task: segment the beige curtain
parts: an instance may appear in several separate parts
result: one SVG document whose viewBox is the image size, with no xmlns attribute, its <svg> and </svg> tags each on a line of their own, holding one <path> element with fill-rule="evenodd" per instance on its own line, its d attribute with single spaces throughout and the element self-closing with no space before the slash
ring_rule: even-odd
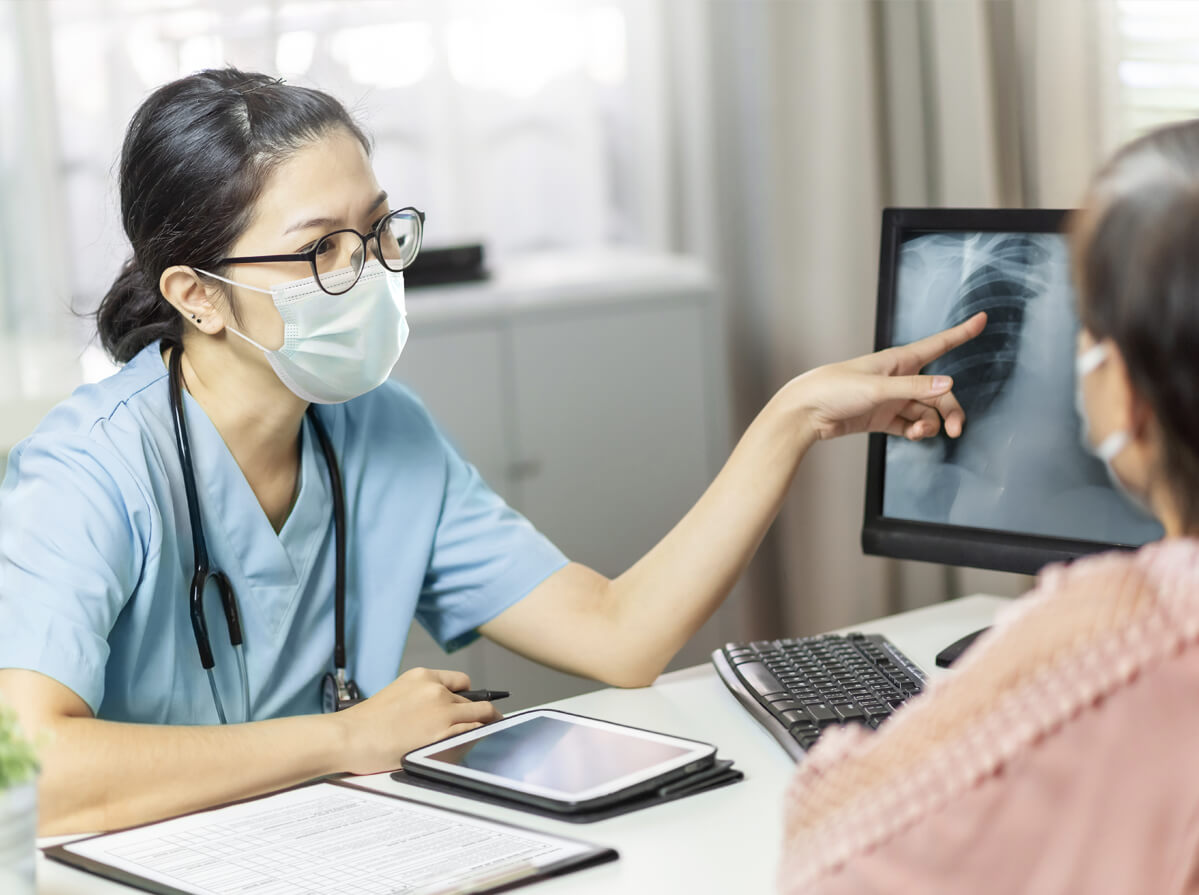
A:
<svg viewBox="0 0 1199 895">
<path fill-rule="evenodd" d="M 710 0 L 666 5 L 680 40 L 704 40 L 706 52 L 675 48 L 676 78 L 687 131 L 699 113 L 711 129 L 709 208 L 715 227 L 680 229 L 680 247 L 710 256 L 722 279 L 728 303 L 726 318 L 738 427 L 742 428 L 776 388 L 809 367 L 871 350 L 880 213 L 885 205 L 1070 206 L 1077 202 L 1090 172 L 1105 151 L 1099 84 L 1101 23 L 1109 4 L 1088 0 Z M 859 544 L 864 491 L 866 439 L 856 438 L 817 446 L 804 463 L 787 504 L 749 572 L 741 598 L 747 635 L 815 632 L 955 596 L 980 592 L 1016 595 L 1028 587 L 1025 577 L 863 557 Z M 706 186 L 682 180 L 689 220 Z M 705 168 L 682 140 L 678 149 L 683 171 Z M 695 91 L 709 100 L 696 113 Z"/>
</svg>

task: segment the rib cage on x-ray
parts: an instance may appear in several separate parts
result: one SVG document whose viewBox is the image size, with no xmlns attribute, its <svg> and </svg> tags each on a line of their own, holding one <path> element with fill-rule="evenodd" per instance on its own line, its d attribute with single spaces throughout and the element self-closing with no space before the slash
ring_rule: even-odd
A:
<svg viewBox="0 0 1199 895">
<path fill-rule="evenodd" d="M 1049 253 L 1031 234 L 981 234 L 972 253 L 977 255 L 978 265 L 965 276 L 951 309 L 941 324 L 942 329 L 958 324 L 981 312 L 987 312 L 988 324 L 983 334 L 930 365 L 929 372 L 944 373 L 954 377 L 956 396 L 969 416 L 974 417 L 986 411 L 999 396 L 1015 369 L 1027 302 L 1046 291 L 1045 266 Z M 945 441 L 946 456 L 952 457 L 959 442 Z"/>
<path fill-rule="evenodd" d="M 1136 544 L 1161 536 L 1159 526 L 1136 511 L 1108 485 L 1104 468 L 1082 449 L 1073 398 L 1073 360 L 1076 329 L 1064 238 L 1056 234 L 1016 233 L 934 233 L 907 240 L 901 248 L 893 320 L 893 345 L 912 341 L 986 311 L 989 320 L 983 334 L 927 368 L 954 377 L 954 391 L 967 415 L 966 431 L 958 441 L 942 436 L 916 444 L 888 438 L 883 515 L 899 518 L 1104 542 Z"/>
</svg>

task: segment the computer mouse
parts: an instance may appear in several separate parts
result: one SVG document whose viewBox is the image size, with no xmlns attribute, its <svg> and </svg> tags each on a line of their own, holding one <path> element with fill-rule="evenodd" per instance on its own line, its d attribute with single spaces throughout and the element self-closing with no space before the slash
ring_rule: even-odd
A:
<svg viewBox="0 0 1199 895">
<path fill-rule="evenodd" d="M 938 667 L 946 668 L 951 666 L 958 658 L 964 652 L 970 647 L 979 636 L 990 628 L 984 628 L 967 635 L 950 644 L 939 652 L 935 658 L 935 662 Z"/>
</svg>

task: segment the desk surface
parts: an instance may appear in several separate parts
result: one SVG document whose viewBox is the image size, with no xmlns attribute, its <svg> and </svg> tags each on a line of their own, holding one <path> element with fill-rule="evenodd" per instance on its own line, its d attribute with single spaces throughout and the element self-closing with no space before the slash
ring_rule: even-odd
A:
<svg viewBox="0 0 1199 895">
<path fill-rule="evenodd" d="M 756 724 L 723 685 L 710 665 L 701 665 L 664 675 L 651 687 L 639 690 L 606 689 L 551 704 L 574 712 L 711 742 L 745 771 L 745 782 L 595 824 L 574 825 L 396 783 L 385 774 L 356 778 L 354 782 L 423 801 L 445 805 L 614 847 L 621 853 L 619 861 L 541 884 L 530 890 L 547 895 L 570 892 L 576 895 L 635 895 L 668 892 L 772 892 L 779 853 L 783 792 L 795 765 L 769 735 Z M 961 636 L 987 624 L 1005 600 L 996 597 L 972 596 L 855 626 L 853 630 L 884 634 L 923 668 L 937 675 L 933 660 L 937 651 Z M 38 895 L 118 895 L 132 890 L 38 856 Z"/>
</svg>

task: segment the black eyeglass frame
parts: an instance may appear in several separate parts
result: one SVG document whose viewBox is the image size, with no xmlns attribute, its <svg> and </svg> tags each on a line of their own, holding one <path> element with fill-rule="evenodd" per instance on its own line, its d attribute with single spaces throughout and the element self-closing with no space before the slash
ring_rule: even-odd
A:
<svg viewBox="0 0 1199 895">
<path fill-rule="evenodd" d="M 249 263 L 260 263 L 305 261 L 309 263 L 318 286 L 329 295 L 342 295 L 356 284 L 364 270 L 370 241 L 374 239 L 376 246 L 376 257 L 388 271 L 399 272 L 409 267 L 419 254 L 423 241 L 423 230 L 426 214 L 411 205 L 391 212 L 379 220 L 369 234 L 363 234 L 352 228 L 344 228 L 326 233 L 315 242 L 312 249 L 301 253 L 227 257 L 219 260 L 218 265 Z M 363 263 L 353 281 L 340 291 L 334 292 L 323 284 L 316 264 L 317 250 L 324 241 L 341 232 L 352 233 L 362 241 Z M 405 213 L 415 215 L 418 225 L 416 236 L 416 247 L 410 260 L 401 267 L 393 267 L 384 259 L 379 237 L 381 230 L 388 221 Z"/>
</svg>

